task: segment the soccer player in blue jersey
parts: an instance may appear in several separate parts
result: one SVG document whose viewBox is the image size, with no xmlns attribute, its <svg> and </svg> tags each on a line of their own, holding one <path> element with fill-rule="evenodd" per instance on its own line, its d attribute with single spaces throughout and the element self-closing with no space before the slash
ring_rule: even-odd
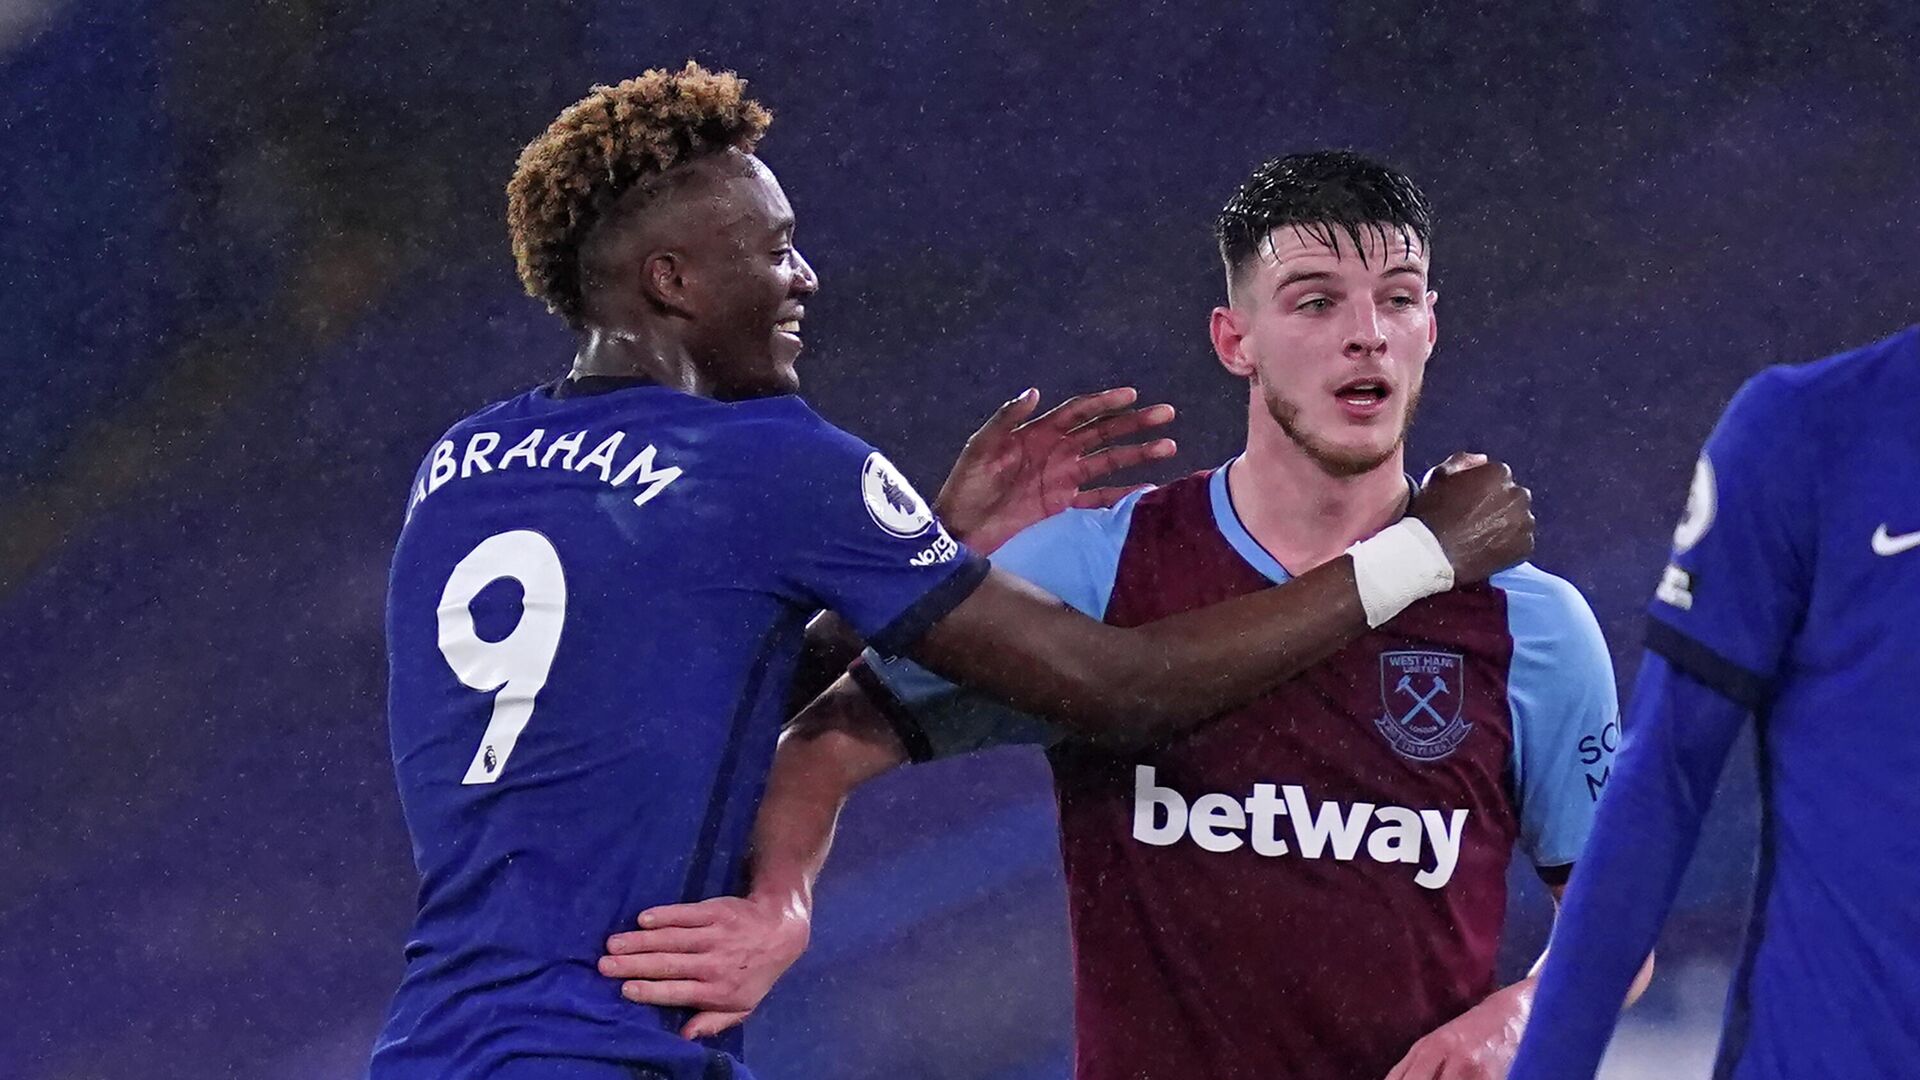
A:
<svg viewBox="0 0 1920 1080">
<path fill-rule="evenodd" d="M 1509 566 L 1531 549 L 1529 500 L 1502 467 L 1461 470 L 1424 492 L 1411 519 L 1285 586 L 1135 629 L 1103 626 L 1003 574 L 958 542 L 883 455 L 819 418 L 795 395 L 804 306 L 818 282 L 794 246 L 792 208 L 754 149 L 770 118 L 733 77 L 690 66 L 601 88 L 569 108 L 523 153 L 507 194 L 521 280 L 579 335 L 572 373 L 460 420 L 434 445 L 416 476 L 393 562 L 387 611 L 392 755 L 421 882 L 405 972 L 371 1062 L 374 1080 L 450 1077 L 711 1080 L 743 1076 L 737 1031 L 705 1044 L 682 1039 L 676 1011 L 628 1004 L 594 966 L 604 940 L 641 910 L 735 892 L 810 615 L 831 609 L 867 642 L 1083 733 L 1153 738 L 1263 692 L 1410 603 Z M 988 506 L 1005 461 L 982 460 Z"/>
<path fill-rule="evenodd" d="M 1654 943 L 1677 890 L 1730 746 L 1750 715 L 1758 728 L 1763 818 L 1759 879 L 1744 957 L 1733 979 L 1714 1076 L 1742 1080 L 1894 1080 L 1920 1074 L 1920 781 L 1920 328 L 1911 328 L 1877 344 L 1808 365 L 1770 368 L 1751 379 L 1734 398 L 1704 447 L 1651 610 L 1646 651 L 1608 796 L 1561 919 L 1512 1080 L 1570 1080 L 1595 1076 L 1632 971 Z"/>
</svg>

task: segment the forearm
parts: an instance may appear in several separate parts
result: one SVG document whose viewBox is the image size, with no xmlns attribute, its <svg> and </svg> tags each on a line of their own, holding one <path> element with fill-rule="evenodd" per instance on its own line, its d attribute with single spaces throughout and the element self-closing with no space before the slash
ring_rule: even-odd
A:
<svg viewBox="0 0 1920 1080">
<path fill-rule="evenodd" d="M 883 718 L 851 679 L 843 676 L 791 721 L 782 735 L 754 827 L 750 860 L 751 894 L 805 915 L 811 912 L 813 885 L 827 857 L 838 815 L 850 792 L 859 784 L 906 761 L 906 751 Z"/>
<path fill-rule="evenodd" d="M 1650 954 L 1690 858 L 1728 750 L 1744 721 L 1745 710 L 1649 654 L 1645 659 L 1626 726 L 1627 738 L 1601 803 L 1595 827 L 1569 889 L 1533 1004 L 1532 1022 L 1511 1076 L 1516 1080 L 1546 1077 L 1592 1077 L 1623 1007 L 1650 976 Z"/>
</svg>

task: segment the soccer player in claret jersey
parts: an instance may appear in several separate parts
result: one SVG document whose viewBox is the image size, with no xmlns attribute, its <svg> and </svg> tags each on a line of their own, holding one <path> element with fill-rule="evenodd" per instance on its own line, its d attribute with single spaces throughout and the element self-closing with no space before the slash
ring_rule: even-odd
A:
<svg viewBox="0 0 1920 1080">
<path fill-rule="evenodd" d="M 387 615 L 392 753 L 422 885 L 404 976 L 370 1065 L 374 1080 L 453 1077 L 712 1080 L 741 1075 L 734 1032 L 707 1046 L 681 1038 L 678 1015 L 630 1005 L 594 969 L 603 941 L 641 909 L 733 892 L 811 614 L 830 608 L 867 641 L 1079 730 L 1164 734 L 1265 691 L 1416 598 L 1493 573 L 1531 550 L 1529 500 L 1500 468 L 1450 474 L 1395 537 L 1285 587 L 1151 626 L 1121 631 L 1060 607 L 960 545 L 884 456 L 820 419 L 794 394 L 804 305 L 818 282 L 793 245 L 793 214 L 775 178 L 752 153 L 770 118 L 733 77 L 690 66 L 594 90 L 526 148 L 509 188 L 510 226 L 523 283 L 578 332 L 572 373 L 459 421 L 421 464 L 393 560 Z M 976 454 L 983 481 L 958 480 L 976 507 L 1053 505 L 1073 491 L 1025 489 L 1020 440 L 991 426 Z M 1145 421 L 1124 413 L 1035 448 L 1044 458 Z M 1007 524 L 998 510 L 968 527 L 986 536 Z"/>
<path fill-rule="evenodd" d="M 1714 1076 L 1745 1080 L 1892 1080 L 1920 1075 L 1920 788 L 1920 389 L 1920 327 L 1814 364 L 1768 369 L 1746 383 L 1706 442 L 1651 610 L 1647 646 L 1608 800 L 1595 827 L 1588 863 L 1601 871 L 1573 888 L 1543 978 L 1534 1020 L 1512 1075 L 1517 1080 L 1592 1078 L 1613 1030 L 1630 972 L 1654 942 L 1690 856 L 1730 746 L 1750 714 L 1757 723 L 1762 799 L 1760 874 L 1744 959 L 1734 977 Z"/>
<path fill-rule="evenodd" d="M 1569 583 L 1524 563 L 1483 583 L 1424 599 L 1269 694 L 1189 731 L 1126 747 L 1088 739 L 969 695 L 881 647 L 800 717 L 780 750 L 755 837 L 751 896 L 644 913 L 640 929 L 613 938 L 602 972 L 627 978 L 632 997 L 702 1006 L 695 1030 L 742 1016 L 804 943 L 804 915 L 838 808 L 851 785 L 894 765 L 1017 740 L 1046 743 L 1057 791 L 1076 969 L 1076 1075 L 1082 1080 L 1479 1078 L 1497 1076 L 1512 1056 L 1533 985 L 1496 986 L 1494 961 L 1506 909 L 1506 871 L 1516 845 L 1556 895 L 1569 879 L 1605 778 L 1617 705 L 1609 656 L 1589 606 Z M 1221 365 L 1248 385 L 1246 451 L 1231 462 L 1097 511 L 1070 511 L 1027 529 L 995 554 L 995 563 L 1113 626 L 1136 626 L 1298 579 L 1401 518 L 1415 486 L 1404 470 L 1404 441 L 1436 337 L 1426 201 L 1406 176 L 1350 153 L 1320 151 L 1264 165 L 1229 202 L 1217 225 L 1229 299 L 1212 313 L 1211 336 Z"/>
</svg>

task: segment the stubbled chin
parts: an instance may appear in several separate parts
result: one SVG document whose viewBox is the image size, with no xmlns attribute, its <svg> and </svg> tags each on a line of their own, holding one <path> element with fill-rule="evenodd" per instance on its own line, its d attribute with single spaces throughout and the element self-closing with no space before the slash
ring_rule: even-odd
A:
<svg viewBox="0 0 1920 1080">
<path fill-rule="evenodd" d="M 1329 427 L 1318 432 L 1294 432 L 1292 440 L 1329 474 L 1343 477 L 1364 474 L 1381 466 L 1391 459 L 1401 442 L 1395 433 L 1401 430 L 1394 422 L 1398 419 L 1383 416 L 1366 425 L 1356 424 L 1342 417 Z"/>
<path fill-rule="evenodd" d="M 1308 452 L 1323 469 L 1332 475 L 1344 477 L 1364 474 L 1382 466 L 1392 457 L 1394 448 L 1390 447 L 1383 451 L 1370 447 L 1365 449 L 1357 448 L 1309 448 Z"/>
<path fill-rule="evenodd" d="M 1317 405 L 1305 408 L 1270 390 L 1263 395 L 1270 415 L 1288 438 L 1328 474 L 1341 477 L 1359 475 L 1377 468 L 1389 460 L 1400 444 L 1407 426 L 1407 415 L 1404 408 L 1391 409 L 1367 421 L 1355 421 L 1337 408 Z"/>
</svg>

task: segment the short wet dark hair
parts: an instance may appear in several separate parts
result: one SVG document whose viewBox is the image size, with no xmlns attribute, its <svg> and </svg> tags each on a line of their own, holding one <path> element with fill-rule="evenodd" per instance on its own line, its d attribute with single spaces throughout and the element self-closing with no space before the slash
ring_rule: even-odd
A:
<svg viewBox="0 0 1920 1080">
<path fill-rule="evenodd" d="M 1424 251 L 1430 244 L 1430 208 L 1427 198 L 1405 174 L 1361 155 L 1346 150 L 1319 150 L 1272 159 L 1259 167 L 1237 190 L 1216 218 L 1215 233 L 1221 257 L 1231 278 L 1236 279 L 1249 262 L 1269 247 L 1274 229 L 1290 225 L 1338 252 L 1343 234 L 1364 259 L 1363 231 L 1370 231 L 1383 242 L 1393 229 L 1408 246 L 1416 238 Z"/>
</svg>

